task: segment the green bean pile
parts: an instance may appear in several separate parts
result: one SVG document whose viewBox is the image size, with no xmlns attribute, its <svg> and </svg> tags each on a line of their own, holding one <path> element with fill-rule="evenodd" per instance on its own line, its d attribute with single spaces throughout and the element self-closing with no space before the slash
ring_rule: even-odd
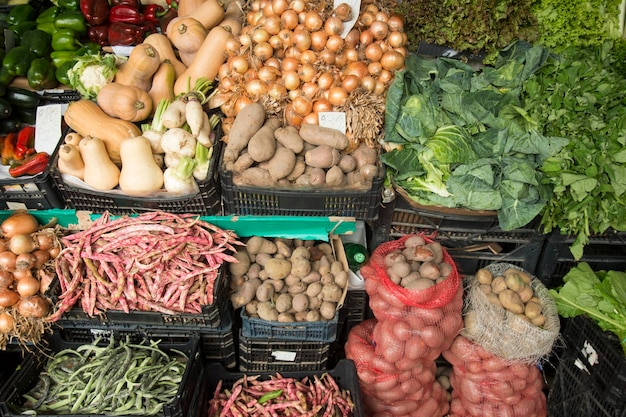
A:
<svg viewBox="0 0 626 417">
<path fill-rule="evenodd" d="M 146 344 L 134 344 L 124 340 L 117 343 L 113 340 L 107 345 L 98 347 L 97 340 L 90 344 L 82 345 L 74 349 L 64 349 L 51 356 L 35 387 L 23 395 L 25 402 L 21 408 L 27 413 L 70 414 L 142 415 L 155 415 L 162 411 L 163 406 L 174 399 L 181 383 L 187 360 L 187 355 L 177 350 L 170 350 L 168 354 L 160 349 L 157 341 Z"/>
</svg>

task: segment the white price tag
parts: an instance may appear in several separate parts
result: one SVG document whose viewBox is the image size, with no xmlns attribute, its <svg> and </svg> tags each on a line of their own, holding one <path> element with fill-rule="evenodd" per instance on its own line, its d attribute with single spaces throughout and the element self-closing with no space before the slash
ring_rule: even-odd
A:
<svg viewBox="0 0 626 417">
<path fill-rule="evenodd" d="M 319 125 L 323 127 L 332 128 L 338 130 L 344 134 L 346 133 L 346 116 L 344 112 L 320 112 L 318 115 L 318 121 Z"/>
<path fill-rule="evenodd" d="M 112 52 L 116 55 L 120 56 L 129 57 L 134 47 L 134 46 L 116 45 L 112 46 Z"/>
<path fill-rule="evenodd" d="M 334 0 L 334 8 L 336 8 L 339 4 L 344 3 L 348 4 L 352 9 L 352 15 L 350 20 L 343 22 L 343 30 L 340 36 L 345 39 L 348 34 L 354 26 L 358 18 L 360 10 L 361 0 Z"/>
<path fill-rule="evenodd" d="M 63 104 L 53 104 L 51 105 L 39 106 L 37 109 L 36 119 L 35 140 L 35 147 L 38 152 L 47 152 L 50 156 L 53 153 L 61 137 L 62 132 L 61 127 L 63 108 Z"/>
<path fill-rule="evenodd" d="M 276 360 L 283 361 L 294 362 L 296 358 L 296 352 L 284 351 L 272 351 L 271 356 L 275 358 Z"/>
</svg>

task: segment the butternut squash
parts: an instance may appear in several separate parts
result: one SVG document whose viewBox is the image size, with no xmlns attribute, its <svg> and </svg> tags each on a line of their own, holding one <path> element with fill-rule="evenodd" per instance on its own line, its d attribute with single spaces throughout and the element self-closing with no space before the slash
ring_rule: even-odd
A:
<svg viewBox="0 0 626 417">
<path fill-rule="evenodd" d="M 179 52 L 194 53 L 199 49 L 208 33 L 207 29 L 197 20 L 192 17 L 177 17 L 168 23 L 167 36 L 172 44 Z"/>
<path fill-rule="evenodd" d="M 176 77 L 178 77 L 186 70 L 186 66 L 179 60 L 174 50 L 170 41 L 165 34 L 155 32 L 149 35 L 145 38 L 143 43 L 151 44 L 158 52 L 162 62 L 168 60 L 174 67 L 176 73 Z"/>
<path fill-rule="evenodd" d="M 74 176 L 84 181 L 84 162 L 77 145 L 65 143 L 59 147 L 58 156 L 57 167 L 60 173 Z"/>
<path fill-rule="evenodd" d="M 179 51 L 179 55 L 181 59 L 181 61 L 187 65 L 189 65 L 192 63 L 194 58 L 195 58 L 196 52 L 191 52 Z"/>
<path fill-rule="evenodd" d="M 105 143 L 107 152 L 111 160 L 116 164 L 120 164 L 121 160 L 119 152 L 121 141 L 129 137 L 141 135 L 141 129 L 136 125 L 130 122 L 109 116 L 93 101 L 85 99 L 81 99 L 69 103 L 64 115 L 64 121 L 70 128 L 79 134 L 84 138 L 88 136 L 97 137 Z"/>
<path fill-rule="evenodd" d="M 79 144 L 79 150 L 84 163 L 84 182 L 95 189 L 102 191 L 108 191 L 116 187 L 119 184 L 120 170 L 116 164 L 112 161 L 107 152 L 104 141 L 96 137 L 85 136 Z"/>
<path fill-rule="evenodd" d="M 174 67 L 170 61 L 166 59 L 161 64 L 154 76 L 151 89 L 148 92 L 152 100 L 152 115 L 163 98 L 170 101 L 173 101 L 175 97 L 173 88 L 176 80 L 176 75 Z"/>
<path fill-rule="evenodd" d="M 201 23 L 208 32 L 210 30 L 221 22 L 225 13 L 224 3 L 220 0 L 206 0 L 197 7 L 195 11 L 186 17 L 192 17 Z"/>
<path fill-rule="evenodd" d="M 150 44 L 142 43 L 133 48 L 129 56 L 127 61 L 120 65 L 113 81 L 126 85 L 136 86 L 147 92 L 150 89 L 153 75 L 157 70 L 161 62 L 161 58 L 155 47 Z"/>
<path fill-rule="evenodd" d="M 119 185 L 121 190 L 127 194 L 133 196 L 145 196 L 159 191 L 163 186 L 163 172 L 154 159 L 150 142 L 144 136 L 138 136 L 126 139 L 121 144 L 120 151 L 122 162 L 122 166 L 119 178 Z"/>
<path fill-rule="evenodd" d="M 153 108 L 153 102 L 149 93 L 135 86 L 126 85 L 116 82 L 111 82 L 101 87 L 96 99 L 97 103 L 104 112 L 110 116 L 132 122 L 138 122 L 146 120 L 152 114 Z"/>
<path fill-rule="evenodd" d="M 178 16 L 183 17 L 190 15 L 196 11 L 205 0 L 179 0 L 177 10 Z"/>
<path fill-rule="evenodd" d="M 186 70 L 181 76 L 177 78 L 174 88 L 174 92 L 176 95 L 187 92 L 194 86 L 197 80 L 203 77 L 210 81 L 215 80 L 220 66 L 225 62 L 226 58 L 225 47 L 227 40 L 233 38 L 230 28 L 224 27 L 218 25 L 209 31 L 199 50 L 197 51 L 193 60 Z"/>
<path fill-rule="evenodd" d="M 70 132 L 65 135 L 64 139 L 64 143 L 72 145 L 77 146 L 80 141 L 83 137 L 79 134 L 75 132 Z"/>
</svg>

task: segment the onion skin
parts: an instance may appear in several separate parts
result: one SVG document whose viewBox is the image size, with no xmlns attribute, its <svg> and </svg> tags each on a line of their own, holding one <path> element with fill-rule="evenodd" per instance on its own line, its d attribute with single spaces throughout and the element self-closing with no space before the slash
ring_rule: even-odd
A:
<svg viewBox="0 0 626 417">
<path fill-rule="evenodd" d="M 18 311 L 22 316 L 26 317 L 37 318 L 41 318 L 45 317 L 49 314 L 50 310 L 50 306 L 47 300 L 42 297 L 37 295 L 33 295 L 28 297 L 22 298 L 17 305 Z"/>
<path fill-rule="evenodd" d="M 39 227 L 39 222 L 34 216 L 24 211 L 17 211 L 12 214 L 0 224 L 0 228 L 4 237 L 9 239 L 18 234 L 28 234 L 36 232 Z"/>
</svg>

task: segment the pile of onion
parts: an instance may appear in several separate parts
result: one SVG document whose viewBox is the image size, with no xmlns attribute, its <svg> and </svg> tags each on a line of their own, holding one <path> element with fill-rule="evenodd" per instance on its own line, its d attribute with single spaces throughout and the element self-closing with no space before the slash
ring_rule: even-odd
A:
<svg viewBox="0 0 626 417">
<path fill-rule="evenodd" d="M 406 55 L 407 34 L 403 31 L 404 22 L 401 17 L 388 12 L 386 8 L 371 2 L 362 2 L 360 11 L 351 10 L 348 4 L 342 3 L 334 10 L 329 7 L 303 0 L 254 0 L 246 16 L 247 21 L 239 36 L 227 45 L 228 58 L 219 70 L 217 91 L 211 102 L 212 107 L 219 107 L 226 116 L 225 129 L 241 108 L 252 102 L 262 102 L 268 112 L 283 117 L 286 124 L 298 127 L 303 123 L 318 124 L 318 112 L 335 111 L 345 103 L 353 92 L 379 95 L 384 97 L 396 71 L 403 69 Z M 350 20 L 352 13 L 359 13 L 356 23 L 345 37 L 341 36 L 345 22 Z"/>
<path fill-rule="evenodd" d="M 21 342 L 37 342 L 46 328 L 44 321 L 51 311 L 51 302 L 44 295 L 54 276 L 53 260 L 60 252 L 60 245 L 56 230 L 52 227 L 42 227 L 33 215 L 25 211 L 16 211 L 0 224 L 1 235 L 0 240 L 0 348 L 11 337 L 15 337 Z"/>
</svg>

